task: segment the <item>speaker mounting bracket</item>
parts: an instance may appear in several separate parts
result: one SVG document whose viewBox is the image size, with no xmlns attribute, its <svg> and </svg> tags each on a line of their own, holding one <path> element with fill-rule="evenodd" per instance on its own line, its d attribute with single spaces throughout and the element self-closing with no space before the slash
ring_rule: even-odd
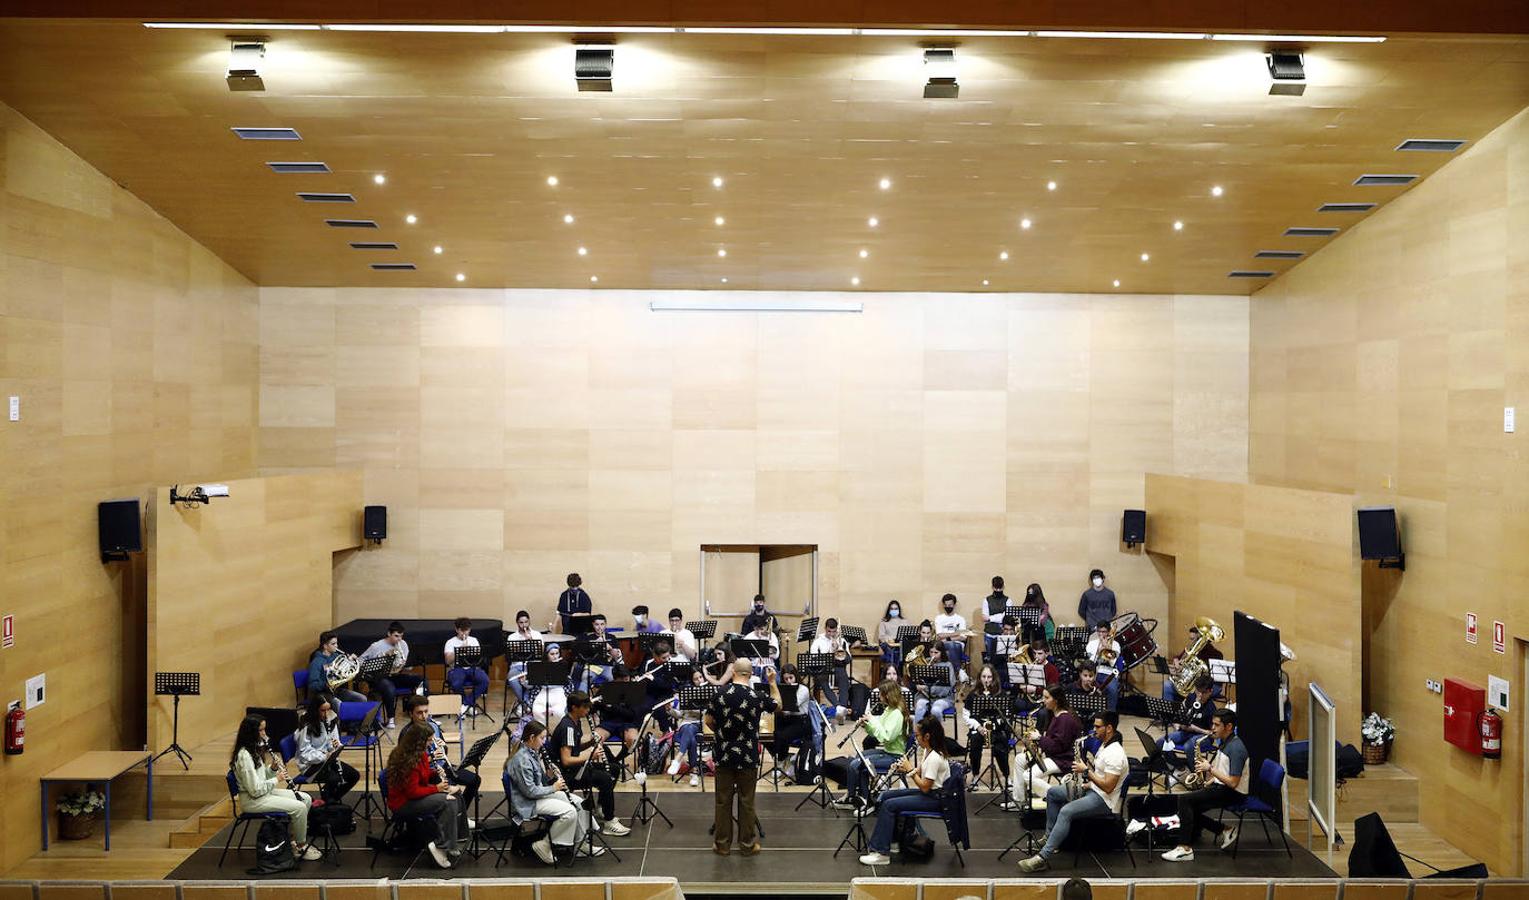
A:
<svg viewBox="0 0 1529 900">
<path fill-rule="evenodd" d="M 1378 561 L 1378 567 L 1384 569 L 1393 568 L 1401 571 L 1405 571 L 1405 555 L 1404 553 L 1393 559 L 1383 559 Z"/>
</svg>

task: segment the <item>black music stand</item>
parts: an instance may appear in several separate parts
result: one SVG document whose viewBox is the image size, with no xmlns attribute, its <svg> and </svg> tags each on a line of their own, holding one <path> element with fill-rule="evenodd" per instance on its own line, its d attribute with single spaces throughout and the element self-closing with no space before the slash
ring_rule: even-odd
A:
<svg viewBox="0 0 1529 900">
<path fill-rule="evenodd" d="M 780 726 L 780 716 L 789 712 L 794 714 L 797 710 L 797 695 L 795 690 L 784 690 L 785 686 L 777 682 L 780 700 L 776 714 L 775 729 Z M 769 769 L 762 771 L 756 780 L 762 780 L 769 778 L 775 791 L 779 791 L 780 777 L 784 774 L 780 758 L 775 755 L 773 739 L 771 749 L 771 765 Z M 769 685 L 764 685 L 767 691 Z"/>
<path fill-rule="evenodd" d="M 717 693 L 716 686 L 709 684 L 700 686 L 686 685 L 677 691 L 681 710 L 698 711 L 704 713 Z M 698 775 L 702 794 L 706 792 L 705 783 L 706 775 L 699 751 L 701 737 L 704 730 L 704 724 L 697 732 L 697 766 L 692 771 Z M 671 780 L 676 784 L 681 776 L 677 774 Z"/>
<path fill-rule="evenodd" d="M 354 680 L 364 681 L 370 686 L 374 686 L 382 679 L 387 677 L 390 672 L 390 666 L 392 658 L 392 654 L 385 654 L 360 661 L 360 667 Z"/>
<path fill-rule="evenodd" d="M 819 746 L 819 773 L 813 788 L 795 807 L 793 811 L 800 811 L 801 807 L 810 801 L 815 804 L 821 809 L 827 809 L 832 804 L 832 796 L 827 786 L 827 781 L 823 769 L 823 750 Z M 820 720 L 822 737 L 825 743 L 830 726 L 821 706 L 816 704 L 812 704 L 809 713 L 815 711 Z"/>
<path fill-rule="evenodd" d="M 1176 714 L 1174 704 L 1169 701 L 1159 697 L 1144 696 L 1144 700 L 1149 716 L 1152 720 L 1152 724 L 1158 724 L 1162 725 L 1166 734 L 1169 729 L 1169 724 Z"/>
<path fill-rule="evenodd" d="M 1026 643 L 1038 638 L 1045 639 L 1044 629 L 1040 623 L 1042 608 L 1034 606 L 1019 606 L 1018 611 L 1019 632 Z"/>
<path fill-rule="evenodd" d="M 537 639 L 514 639 L 508 631 L 505 646 L 505 657 L 508 666 L 517 662 L 524 663 L 541 660 L 544 656 L 544 643 Z M 508 702 L 508 696 L 511 691 L 510 684 L 511 676 L 507 676 L 504 686 L 503 707 L 506 720 L 529 713 L 518 700 L 514 708 Z"/>
<path fill-rule="evenodd" d="M 672 829 L 674 824 L 663 812 L 656 801 L 649 794 L 646 787 L 647 769 L 650 762 L 646 757 L 646 745 L 642 738 L 658 708 L 667 705 L 670 701 L 666 699 L 648 707 L 638 728 L 638 748 L 636 766 L 641 775 L 639 781 L 641 797 L 632 814 L 633 820 L 647 825 L 655 818 L 661 818 Z"/>
<path fill-rule="evenodd" d="M 200 673 L 190 672 L 156 672 L 154 678 L 155 695 L 170 695 L 173 699 L 172 742 L 168 747 L 155 756 L 151 763 L 170 753 L 174 753 L 185 769 L 189 771 L 189 761 L 194 757 L 178 744 L 178 713 L 179 701 L 183 695 L 200 695 Z"/>
<path fill-rule="evenodd" d="M 717 629 L 717 620 L 697 620 L 697 621 L 686 623 L 686 627 L 698 641 L 710 639 L 714 637 Z"/>
<path fill-rule="evenodd" d="M 774 665 L 769 641 L 765 639 L 735 638 L 729 643 L 729 649 L 736 659 L 763 659 L 771 661 L 770 666 Z"/>
<path fill-rule="evenodd" d="M 572 661 L 561 660 L 557 662 L 535 661 L 527 663 L 526 678 L 527 684 L 538 689 L 538 694 L 545 694 L 545 688 L 556 686 L 566 687 L 572 670 Z M 550 705 L 544 707 L 543 720 L 550 718 Z M 532 700 L 532 714 L 534 717 L 535 700 Z M 550 728 L 557 723 L 548 723 Z"/>
<path fill-rule="evenodd" d="M 795 642 L 799 643 L 806 642 L 811 642 L 815 637 L 817 632 L 820 619 L 816 616 L 805 618 L 800 622 Z"/>
<path fill-rule="evenodd" d="M 866 630 L 860 626 L 841 624 L 839 630 L 840 634 L 851 647 L 857 645 L 868 645 L 868 639 Z"/>
<path fill-rule="evenodd" d="M 575 613 L 567 616 L 567 633 L 576 637 L 588 634 L 593 632 L 594 613 Z"/>
<path fill-rule="evenodd" d="M 342 741 L 342 750 L 359 745 L 363 752 L 364 766 L 361 801 L 352 805 L 357 815 L 369 820 L 374 809 L 386 820 L 392 815 L 389 809 L 372 796 L 372 760 L 376 757 L 379 777 L 386 777 L 380 749 L 380 736 L 381 728 L 378 722 L 382 703 L 372 703 L 349 741 Z"/>
<path fill-rule="evenodd" d="M 1102 713 L 1105 709 L 1107 698 L 1103 693 L 1086 693 L 1067 691 L 1066 695 L 1070 708 L 1077 714 L 1086 714 L 1091 717 Z M 1084 721 L 1091 721 L 1089 718 Z"/>
<path fill-rule="evenodd" d="M 452 668 L 470 669 L 477 668 L 487 671 L 482 647 L 481 646 L 464 646 L 457 648 L 454 654 Z M 486 692 L 477 697 L 473 703 L 464 705 L 475 729 L 477 715 L 481 714 L 493 722 L 498 722 L 486 708 Z M 465 690 L 461 692 L 465 700 Z"/>
<path fill-rule="evenodd" d="M 475 741 L 462 760 L 459 769 L 473 768 L 475 772 L 498 741 L 509 729 L 508 720 L 504 727 Z M 480 824 L 474 831 L 468 852 L 476 859 L 488 850 L 480 847 L 480 837 L 486 819 L 480 812 L 481 792 L 474 797 L 473 818 Z M 489 818 L 504 804 L 509 802 L 509 795 L 505 793 L 488 814 Z"/>
<path fill-rule="evenodd" d="M 1002 692 L 991 694 L 975 692 L 967 697 L 968 715 L 980 722 L 1001 722 L 1007 725 L 1012 734 L 1012 697 Z M 996 741 L 996 729 L 989 724 L 989 742 L 991 754 L 988 765 L 977 775 L 976 783 L 987 777 L 989 785 L 999 791 L 998 795 L 975 812 L 979 814 L 994 803 L 1009 795 L 1009 776 L 995 765 L 1000 751 Z M 1008 748 L 1004 747 L 1003 752 L 1007 753 Z"/>
</svg>

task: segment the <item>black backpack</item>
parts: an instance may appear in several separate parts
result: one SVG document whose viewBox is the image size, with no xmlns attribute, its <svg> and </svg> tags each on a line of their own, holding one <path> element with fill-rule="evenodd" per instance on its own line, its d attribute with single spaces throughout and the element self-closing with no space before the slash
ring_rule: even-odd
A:
<svg viewBox="0 0 1529 900">
<path fill-rule="evenodd" d="M 900 840 L 901 858 L 903 862 L 926 862 L 932 859 L 934 852 L 934 842 L 909 823 Z"/>
<path fill-rule="evenodd" d="M 327 831 L 335 836 L 353 834 L 356 829 L 354 810 L 349 805 L 337 802 L 329 802 L 309 810 L 309 830 L 315 832 Z"/>
<path fill-rule="evenodd" d="M 816 785 L 823 769 L 822 752 L 810 742 L 804 742 L 799 749 L 796 758 L 794 770 L 794 783 L 798 785 Z"/>
<path fill-rule="evenodd" d="M 263 820 L 257 834 L 256 848 L 256 866 L 248 870 L 248 874 L 254 876 L 270 875 L 296 869 L 296 860 L 290 837 L 290 820 L 285 818 Z"/>
</svg>

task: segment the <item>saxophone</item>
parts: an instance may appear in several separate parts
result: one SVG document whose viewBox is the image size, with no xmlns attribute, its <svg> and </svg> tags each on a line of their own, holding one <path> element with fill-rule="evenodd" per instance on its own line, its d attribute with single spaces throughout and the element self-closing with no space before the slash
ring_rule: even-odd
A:
<svg viewBox="0 0 1529 900">
<path fill-rule="evenodd" d="M 1192 745 L 1192 756 L 1187 774 L 1179 781 L 1188 791 L 1203 789 L 1209 782 L 1209 772 L 1201 772 L 1198 768 L 1200 762 L 1206 759 L 1206 754 L 1204 747 L 1205 741 L 1195 741 Z"/>
<path fill-rule="evenodd" d="M 1087 794 L 1091 785 L 1085 773 L 1070 772 L 1062 778 L 1062 785 L 1065 791 L 1069 802 L 1079 799 Z M 1075 741 L 1073 758 L 1079 762 L 1083 762 L 1091 767 L 1093 761 L 1092 756 L 1085 757 L 1084 744 L 1087 737 L 1080 737 Z"/>
</svg>

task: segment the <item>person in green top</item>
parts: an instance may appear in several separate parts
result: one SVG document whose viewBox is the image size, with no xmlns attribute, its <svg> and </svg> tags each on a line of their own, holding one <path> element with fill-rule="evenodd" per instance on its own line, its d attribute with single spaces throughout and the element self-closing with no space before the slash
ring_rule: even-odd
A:
<svg viewBox="0 0 1529 900">
<path fill-rule="evenodd" d="M 888 680 L 881 683 L 878 690 L 883 710 L 879 715 L 871 716 L 868 711 L 860 720 L 868 736 L 863 756 L 876 775 L 884 774 L 904 755 L 911 730 L 911 718 L 905 706 L 903 693 L 896 682 Z M 871 805 L 870 786 L 873 779 L 857 759 L 850 759 L 843 784 L 847 792 L 844 798 L 834 802 L 834 807 L 843 809 L 867 808 Z"/>
</svg>

